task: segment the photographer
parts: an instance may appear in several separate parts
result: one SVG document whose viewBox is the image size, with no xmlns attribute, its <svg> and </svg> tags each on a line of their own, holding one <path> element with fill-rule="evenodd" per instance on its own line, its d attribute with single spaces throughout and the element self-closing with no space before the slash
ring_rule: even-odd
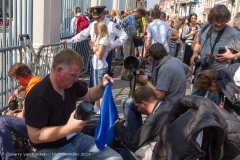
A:
<svg viewBox="0 0 240 160">
<path fill-rule="evenodd" d="M 199 90 L 206 90 L 210 92 L 212 92 L 217 91 L 219 94 L 221 98 L 221 104 L 222 104 L 224 109 L 225 109 L 236 116 L 240 115 L 240 108 L 232 103 L 231 99 L 234 94 L 238 93 L 237 88 L 234 82 L 233 78 L 238 68 L 239 70 L 240 63 L 235 63 L 237 64 L 230 65 L 226 68 L 217 70 L 215 69 L 205 70 L 199 73 L 196 80 L 195 85 L 195 87 Z"/>
<path fill-rule="evenodd" d="M 157 141 L 159 132 L 163 125 L 172 107 L 172 106 L 165 103 L 161 101 L 159 101 L 153 89 L 148 86 L 144 85 L 145 86 L 139 86 L 134 93 L 133 98 L 135 104 L 138 110 L 142 113 L 149 116 L 148 117 L 145 122 L 137 131 L 133 132 L 128 131 L 126 127 L 118 119 L 115 123 L 115 132 L 120 138 L 123 144 L 127 149 L 123 148 L 120 153 L 124 159 L 133 159 L 132 156 L 138 159 L 145 160 L 150 159 L 152 155 L 152 149 L 156 141 Z M 131 151 L 131 156 L 129 151 Z"/>
<path fill-rule="evenodd" d="M 28 139 L 27 129 L 26 126 L 24 116 L 25 106 L 25 102 L 23 106 L 22 112 L 17 109 L 13 110 L 9 110 L 7 113 L 8 116 L 1 116 L 0 119 L 0 144 L 1 156 L 3 160 L 7 160 L 9 159 L 14 160 L 17 158 L 13 156 L 7 156 L 6 153 L 14 153 L 13 141 L 12 132 L 18 136 Z M 25 99 L 27 95 L 34 85 L 41 81 L 42 79 L 41 77 L 37 76 L 33 76 L 31 71 L 29 67 L 26 65 L 22 63 L 15 63 L 11 68 L 8 73 L 9 76 L 14 79 L 17 83 L 21 85 L 20 87 L 19 87 L 13 92 L 8 100 L 8 104 L 10 103 L 12 99 L 16 98 L 18 102 L 19 100 L 19 93 L 24 90 L 24 97 Z"/>
<path fill-rule="evenodd" d="M 235 29 L 230 26 L 226 24 L 230 19 L 231 18 L 231 14 L 229 10 L 227 9 L 225 5 L 221 4 L 216 4 L 210 11 L 208 18 L 208 23 L 204 23 L 199 33 L 196 45 L 195 44 L 193 54 L 190 61 L 190 62 L 192 66 L 195 66 L 195 59 L 199 57 L 200 60 L 205 63 L 205 67 L 202 69 L 213 69 L 211 68 L 219 69 L 224 68 L 229 65 L 230 62 L 226 60 L 222 61 L 218 61 L 217 59 L 214 59 L 219 50 L 219 48 L 224 46 L 238 33 Z M 209 93 L 208 98 L 215 102 L 217 104 L 221 103 L 220 102 L 220 97 L 219 97 L 217 92 L 211 92 L 213 93 Z M 191 94 L 194 95 L 204 96 L 207 92 L 206 90 L 202 91 L 197 90 L 194 86 Z M 195 77 L 198 74 L 196 73 Z"/>
<path fill-rule="evenodd" d="M 164 46 L 160 43 L 156 43 L 151 46 L 149 50 L 149 54 L 157 64 L 154 75 L 154 83 L 152 84 L 148 79 L 147 75 L 139 75 L 138 78 L 141 83 L 150 87 L 154 90 L 156 94 L 158 99 L 163 101 L 172 105 L 180 98 L 184 96 L 186 91 L 186 79 L 190 76 L 192 72 L 192 68 L 181 62 L 176 58 L 169 56 Z M 130 131 L 134 131 L 138 129 L 142 122 L 142 118 L 140 113 L 137 110 L 131 98 L 127 98 L 122 101 L 123 110 L 124 114 L 124 117 L 126 121 L 126 128 Z"/>
</svg>

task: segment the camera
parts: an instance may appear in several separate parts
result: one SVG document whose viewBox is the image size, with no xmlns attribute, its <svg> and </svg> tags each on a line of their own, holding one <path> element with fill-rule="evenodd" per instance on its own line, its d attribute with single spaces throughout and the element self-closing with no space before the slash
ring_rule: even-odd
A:
<svg viewBox="0 0 240 160">
<path fill-rule="evenodd" d="M 234 94 L 231 98 L 231 101 L 233 105 L 240 106 L 240 94 L 238 93 Z"/>
<path fill-rule="evenodd" d="M 205 57 L 204 59 L 195 58 L 194 60 L 195 64 L 196 65 L 193 73 L 194 77 L 194 80 L 193 78 L 192 83 L 194 83 L 198 74 L 199 73 L 205 68 L 210 65 L 213 64 L 213 63 L 215 59 L 216 58 L 212 55 L 208 53 L 207 54 L 206 52 Z"/>
<path fill-rule="evenodd" d="M 153 75 L 153 73 L 145 71 L 146 70 L 140 70 L 139 73 L 139 75 L 147 75 L 149 81 L 152 77 Z"/>
<path fill-rule="evenodd" d="M 16 110 L 18 107 L 18 102 L 14 99 L 12 99 L 9 104 L 9 109 L 12 110 Z"/>
<path fill-rule="evenodd" d="M 93 105 L 90 103 L 86 101 L 82 101 L 77 107 L 74 117 L 75 119 L 80 120 L 87 121 L 85 120 L 90 120 L 90 118 L 91 118 L 93 114 L 96 114 L 92 111 L 94 111 Z"/>
</svg>

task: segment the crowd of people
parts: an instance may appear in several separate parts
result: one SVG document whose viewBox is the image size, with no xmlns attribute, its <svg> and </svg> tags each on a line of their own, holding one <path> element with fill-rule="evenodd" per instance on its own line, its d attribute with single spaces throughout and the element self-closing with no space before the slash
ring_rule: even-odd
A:
<svg viewBox="0 0 240 160">
<path fill-rule="evenodd" d="M 33 75 L 30 69 L 25 65 L 21 63 L 14 64 L 8 74 L 21 86 L 13 92 L 8 101 L 9 103 L 13 98 L 18 99 L 19 91 L 25 91 L 23 109 L 20 113 L 18 109 L 8 111 L 7 115 L 0 117 L 0 149 L 2 160 L 15 159 L 14 150 L 11 132 L 29 140 L 31 145 L 43 159 L 96 159 L 153 160 L 192 159 L 227 160 L 240 158 L 240 98 L 237 104 L 233 97 L 240 97 L 240 63 L 237 62 L 240 57 L 240 35 L 239 31 L 240 21 L 240 13 L 234 19 L 234 27 L 227 24 L 231 18 L 231 14 L 225 5 L 217 4 L 210 11 L 207 22 L 203 23 L 197 18 L 197 14 L 193 13 L 186 17 L 168 16 L 157 8 L 151 9 L 149 12 L 142 8 L 131 9 L 127 8 L 126 12 L 114 10 L 105 11 L 106 6 L 98 6 L 89 8 L 86 15 L 90 25 L 80 32 L 76 31 L 76 20 L 81 14 L 81 8 L 77 6 L 73 10 L 75 16 L 71 21 L 71 39 L 63 40 L 63 44 L 80 42 L 90 36 L 89 44 L 92 50 L 91 52 L 89 89 L 77 77 L 83 66 L 82 57 L 74 50 L 66 49 L 57 54 L 53 59 L 51 74 L 43 78 Z M 94 103 L 94 111 L 101 115 L 101 99 L 108 83 L 114 84 L 113 75 L 111 69 L 113 58 L 125 58 L 129 56 L 141 57 L 147 62 L 151 61 L 153 77 L 151 81 L 147 75 L 141 75 L 137 77 L 140 84 L 131 97 L 122 100 L 122 107 L 124 115 L 124 120 L 117 119 L 114 124 L 116 139 L 121 140 L 121 150 L 117 152 L 114 148 L 106 147 L 102 150 L 98 149 L 93 138 L 81 132 L 87 121 L 74 119 L 76 103 L 79 99 Z M 193 79 L 193 87 L 191 95 L 185 96 L 187 81 L 189 77 Z M 121 80 L 129 80 L 129 73 L 123 66 L 121 72 Z M 177 57 L 182 48 L 184 57 L 182 62 Z M 147 115 L 146 121 L 142 120 L 142 114 Z"/>
</svg>

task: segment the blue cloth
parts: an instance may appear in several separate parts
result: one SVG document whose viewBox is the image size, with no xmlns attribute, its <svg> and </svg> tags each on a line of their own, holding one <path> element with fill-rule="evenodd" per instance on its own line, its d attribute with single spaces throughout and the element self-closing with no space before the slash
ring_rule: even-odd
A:
<svg viewBox="0 0 240 160">
<path fill-rule="evenodd" d="M 101 150 L 105 148 L 107 144 L 108 144 L 112 141 L 114 134 L 114 125 L 115 121 L 119 118 L 118 116 L 118 112 L 115 103 L 114 104 L 111 88 L 111 83 L 109 80 L 109 82 L 105 89 L 102 101 L 101 109 L 100 114 L 101 112 L 99 122 L 96 131 L 95 138 L 95 142 L 97 146 L 98 149 Z"/>
</svg>

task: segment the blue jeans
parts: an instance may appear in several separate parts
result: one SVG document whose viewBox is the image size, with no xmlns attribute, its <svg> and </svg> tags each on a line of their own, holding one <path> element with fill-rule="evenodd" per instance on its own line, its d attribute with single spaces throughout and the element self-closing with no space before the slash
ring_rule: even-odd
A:
<svg viewBox="0 0 240 160">
<path fill-rule="evenodd" d="M 122 148 L 120 153 L 123 159 L 124 160 L 136 160 L 127 148 L 123 148 L 123 150 Z"/>
<path fill-rule="evenodd" d="M 93 85 L 96 86 L 102 82 L 102 77 L 103 79 L 104 74 L 106 74 L 108 70 L 108 67 L 107 67 L 103 69 L 101 69 L 93 70 Z"/>
<path fill-rule="evenodd" d="M 125 124 L 128 131 L 135 131 L 137 130 L 141 127 L 143 123 L 142 122 L 142 117 L 141 112 L 139 112 L 132 99 L 133 98 L 125 98 L 127 99 L 123 99 L 122 102 L 123 111 L 124 115 L 124 119 L 126 120 Z"/>
<path fill-rule="evenodd" d="M 14 153 L 13 141 L 12 134 L 11 132 L 15 133 L 18 136 L 23 138 L 28 139 L 27 129 L 25 123 L 25 119 L 11 116 L 0 116 L 0 148 L 1 156 L 3 160 L 15 160 L 16 158 L 15 156 L 11 155 L 8 154 L 10 153 Z M 5 154 L 8 153 L 7 155 Z"/>
<path fill-rule="evenodd" d="M 93 83 L 94 85 L 93 80 L 93 71 L 92 58 L 94 53 L 91 49 L 90 62 L 90 69 L 89 82 L 89 88 L 93 87 L 94 86 Z"/>
<path fill-rule="evenodd" d="M 215 92 L 209 92 L 207 96 L 207 98 L 214 102 L 215 104 L 219 105 L 221 101 L 219 94 L 217 91 L 213 91 Z M 206 90 L 202 91 L 200 91 L 196 88 L 195 88 L 194 84 L 193 87 L 191 95 L 195 95 L 204 97 L 205 96 L 207 92 Z"/>
<path fill-rule="evenodd" d="M 81 133 L 77 133 L 77 135 L 71 142 L 64 146 L 57 148 L 51 148 L 39 150 L 38 149 L 37 153 L 40 153 L 45 156 L 43 156 L 44 160 L 78 160 L 76 159 L 87 160 L 91 159 L 98 160 L 122 160 L 122 157 L 116 152 L 108 147 L 108 146 L 104 149 L 102 151 L 98 150 L 93 137 L 84 134 L 80 132 Z"/>
</svg>

